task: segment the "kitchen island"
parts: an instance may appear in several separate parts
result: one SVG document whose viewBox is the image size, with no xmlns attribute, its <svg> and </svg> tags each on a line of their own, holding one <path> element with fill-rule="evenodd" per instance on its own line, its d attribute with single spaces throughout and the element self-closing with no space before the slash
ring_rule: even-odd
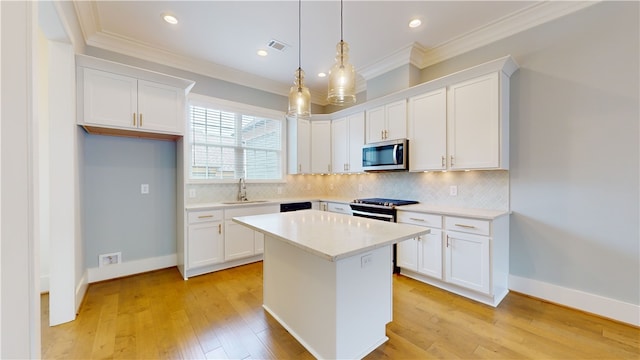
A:
<svg viewBox="0 0 640 360">
<path fill-rule="evenodd" d="M 263 273 L 263 307 L 311 353 L 317 358 L 336 359 L 349 359 L 362 358 L 386 341 L 386 324 L 392 320 L 392 244 L 428 233 L 429 229 L 412 225 L 391 223 L 382 221 L 314 210 L 296 211 L 234 218 L 235 222 L 242 224 L 265 234 Z"/>
</svg>

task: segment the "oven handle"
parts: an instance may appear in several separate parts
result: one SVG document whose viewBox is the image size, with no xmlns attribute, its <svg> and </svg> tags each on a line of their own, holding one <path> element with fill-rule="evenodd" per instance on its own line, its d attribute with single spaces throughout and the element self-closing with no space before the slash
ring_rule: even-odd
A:
<svg viewBox="0 0 640 360">
<path fill-rule="evenodd" d="M 356 210 L 352 210 L 352 213 L 356 215 L 361 215 L 365 217 L 379 217 L 386 218 L 392 220 L 394 219 L 394 216 L 392 215 L 376 213 L 370 213 Z"/>
<path fill-rule="evenodd" d="M 398 149 L 399 145 L 397 144 L 395 145 L 394 146 L 393 151 L 394 165 L 397 165 L 398 163 Z"/>
</svg>

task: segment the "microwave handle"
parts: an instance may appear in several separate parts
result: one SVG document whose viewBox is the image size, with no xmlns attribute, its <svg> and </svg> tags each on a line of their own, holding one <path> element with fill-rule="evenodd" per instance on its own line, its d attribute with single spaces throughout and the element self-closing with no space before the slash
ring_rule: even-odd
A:
<svg viewBox="0 0 640 360">
<path fill-rule="evenodd" d="M 393 154 L 394 164 L 397 165 L 398 163 L 398 144 L 395 144 L 393 150 Z"/>
</svg>

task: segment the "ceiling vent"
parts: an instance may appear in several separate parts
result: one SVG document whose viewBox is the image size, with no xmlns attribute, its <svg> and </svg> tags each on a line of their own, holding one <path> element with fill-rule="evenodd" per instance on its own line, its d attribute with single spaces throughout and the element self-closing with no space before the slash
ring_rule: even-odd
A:
<svg viewBox="0 0 640 360">
<path fill-rule="evenodd" d="M 280 41 L 273 39 L 268 42 L 268 47 L 283 52 L 281 51 L 285 51 L 286 48 L 289 47 L 288 45 Z"/>
</svg>

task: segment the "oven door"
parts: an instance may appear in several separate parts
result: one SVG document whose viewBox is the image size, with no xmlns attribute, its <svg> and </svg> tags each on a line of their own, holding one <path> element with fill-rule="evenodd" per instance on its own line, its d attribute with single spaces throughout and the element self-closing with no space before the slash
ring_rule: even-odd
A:
<svg viewBox="0 0 640 360">
<path fill-rule="evenodd" d="M 352 212 L 353 216 L 362 217 L 379 220 L 390 222 L 395 222 L 394 215 L 391 214 L 375 213 L 352 209 Z"/>
</svg>

